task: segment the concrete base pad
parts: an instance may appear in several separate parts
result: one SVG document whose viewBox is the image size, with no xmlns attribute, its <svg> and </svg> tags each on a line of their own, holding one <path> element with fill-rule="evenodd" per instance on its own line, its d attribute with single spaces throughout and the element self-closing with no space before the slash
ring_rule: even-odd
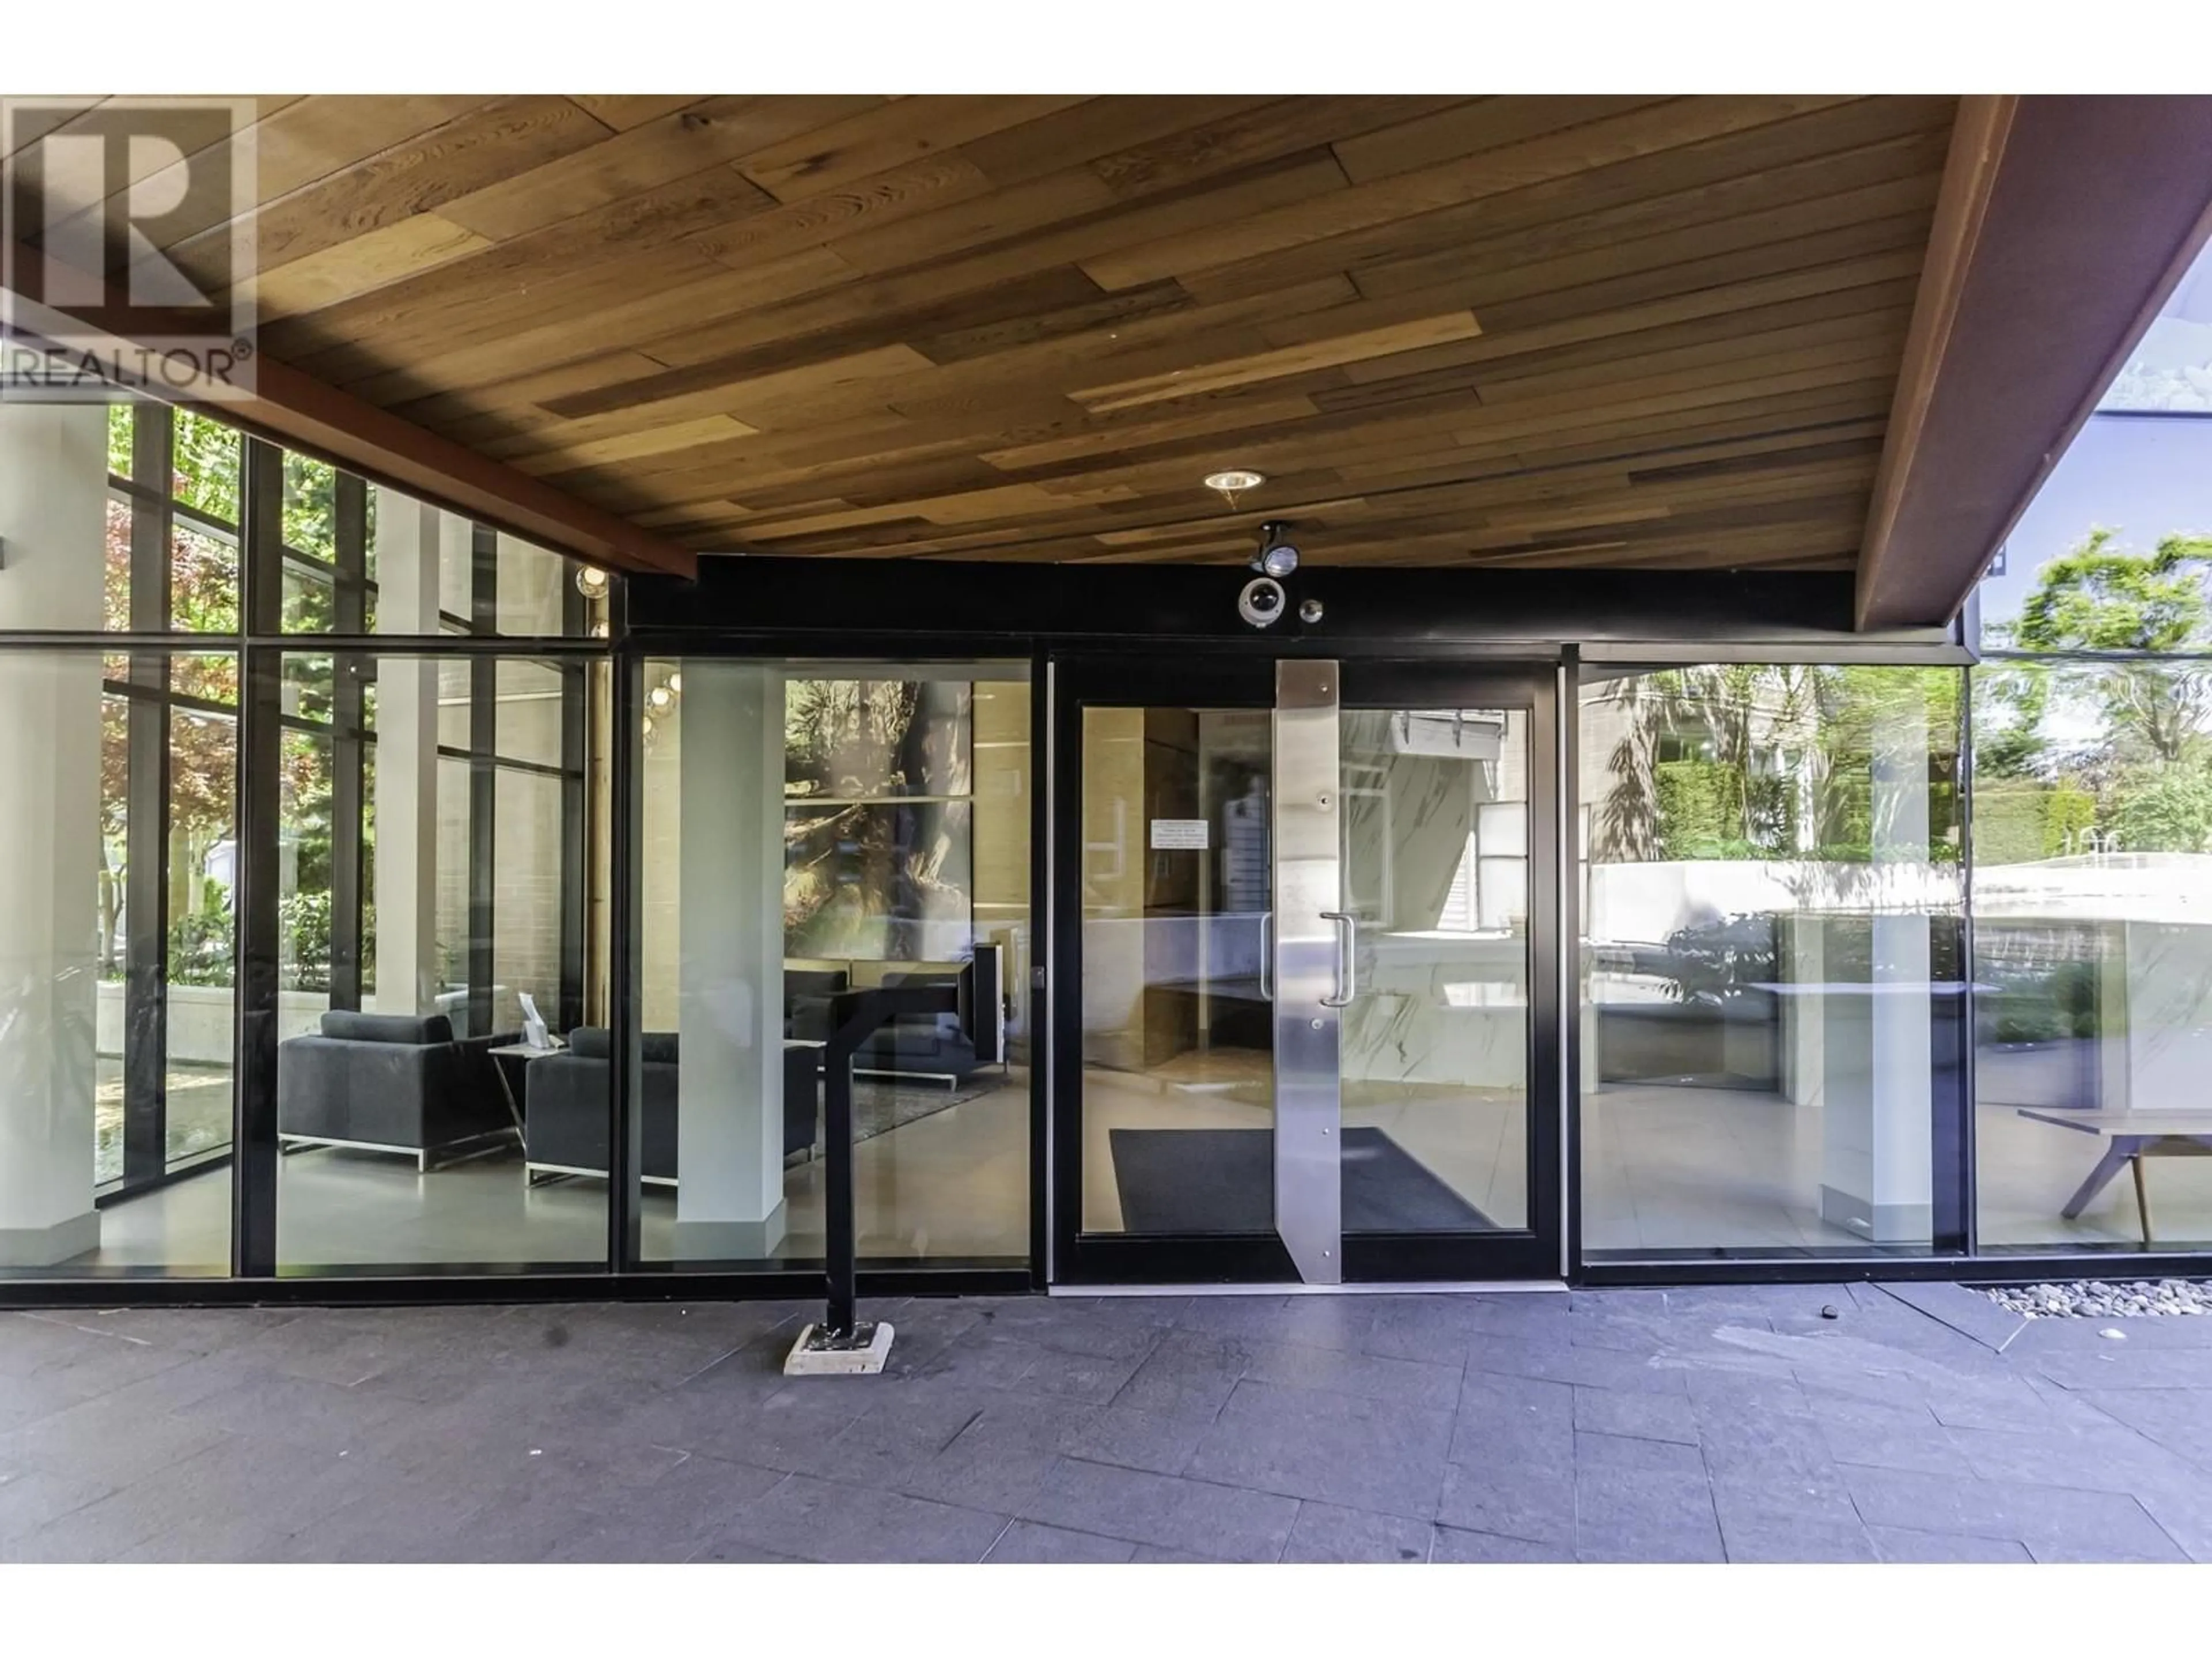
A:
<svg viewBox="0 0 2212 1659">
<path fill-rule="evenodd" d="M 855 1340 L 852 1344 L 831 1346 L 817 1324 L 811 1323 L 803 1329 L 783 1368 L 787 1376 L 837 1376 L 879 1374 L 884 1370 L 895 1332 L 889 1322 L 861 1322 L 856 1327 Z"/>
</svg>

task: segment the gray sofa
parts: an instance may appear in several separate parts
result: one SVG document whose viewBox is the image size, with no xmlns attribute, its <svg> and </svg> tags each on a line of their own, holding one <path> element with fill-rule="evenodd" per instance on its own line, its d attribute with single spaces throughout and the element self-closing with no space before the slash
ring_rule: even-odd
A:
<svg viewBox="0 0 2212 1659">
<path fill-rule="evenodd" d="M 375 1014 L 334 1009 L 321 1015 L 318 1033 L 290 1038 L 277 1047 L 279 1144 L 289 1149 L 320 1146 L 349 1146 L 413 1155 L 420 1170 L 514 1139 L 517 1131 L 488 1050 L 514 1039 L 511 1033 L 458 1041 L 446 1017 Z"/>
<path fill-rule="evenodd" d="M 530 1062 L 526 1076 L 526 1154 L 530 1175 L 605 1175 L 608 1164 L 609 1104 L 611 1079 L 611 1035 L 605 1028 L 580 1027 L 569 1033 L 565 1050 Z M 658 1184 L 674 1184 L 678 1179 L 679 1044 L 675 1033 L 647 1032 L 642 1034 L 641 1179 Z M 784 1150 L 787 1157 L 814 1146 L 818 1115 L 817 1066 L 815 1051 L 801 1048 L 784 1050 Z"/>
</svg>

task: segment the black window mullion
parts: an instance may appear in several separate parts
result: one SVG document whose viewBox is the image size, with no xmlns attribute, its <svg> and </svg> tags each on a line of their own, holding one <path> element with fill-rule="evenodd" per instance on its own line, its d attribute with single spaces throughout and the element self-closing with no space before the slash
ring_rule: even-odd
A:
<svg viewBox="0 0 2212 1659">
<path fill-rule="evenodd" d="M 489 1035 L 493 1017 L 495 875 L 496 859 L 496 817 L 497 658 L 483 655 L 471 660 L 470 712 L 467 993 L 470 1036 Z M 483 635 L 496 633 L 497 535 L 491 527 L 479 524 L 471 526 L 471 631 Z"/>
<path fill-rule="evenodd" d="M 332 730 L 331 1000 L 332 1007 L 357 1010 L 362 1005 L 364 896 L 364 726 L 366 661 L 357 656 L 342 655 L 333 660 Z M 366 631 L 365 586 L 367 512 L 367 484 L 358 477 L 340 471 L 334 479 L 334 536 L 337 573 L 333 586 L 333 625 L 339 635 L 357 635 Z"/>
<path fill-rule="evenodd" d="M 583 1024 L 585 1018 L 590 846 L 590 799 L 587 781 L 590 757 L 590 676 L 584 664 L 564 662 L 556 665 L 561 684 L 561 894 L 558 1022 L 564 1031 Z M 588 625 L 588 605 L 573 580 L 564 580 L 561 588 L 562 635 L 582 637 Z"/>
<path fill-rule="evenodd" d="M 271 1278 L 276 1269 L 278 1018 L 281 870 L 283 659 L 282 645 L 247 643 L 241 661 L 237 786 L 240 866 L 236 908 L 239 935 L 233 1178 L 233 1274 L 240 1277 Z M 283 578 L 281 554 L 282 451 L 251 437 L 243 441 L 241 493 L 243 611 L 251 634 L 271 637 L 280 632 Z"/>
<path fill-rule="evenodd" d="M 1950 1020 L 1951 1106 L 1947 1114 L 1939 1088 L 1934 1113 L 1932 1247 L 1938 1255 L 1971 1255 L 1979 1252 L 1977 1158 L 1976 940 L 1973 898 L 1973 670 L 1960 670 L 1957 757 L 1954 777 L 1960 902 L 1956 921 L 1959 994 L 1930 1024 L 1937 1051 L 1930 1061 L 1939 1085 L 1946 1079 L 1944 1017 Z"/>
<path fill-rule="evenodd" d="M 556 668 L 561 682 L 562 779 L 560 782 L 561 810 L 558 1023 L 562 1030 L 572 1029 L 584 1023 L 586 943 L 589 792 L 587 787 L 589 684 L 587 670 L 580 664 L 562 664 Z"/>
<path fill-rule="evenodd" d="M 641 913 L 643 658 L 624 653 L 611 660 L 609 733 L 611 781 L 609 845 L 610 1065 L 608 1195 L 608 1266 L 617 1273 L 635 1268 L 641 1256 L 641 1168 L 643 1085 L 640 1022 L 642 950 Z"/>
<path fill-rule="evenodd" d="M 126 1188 L 160 1178 L 166 1164 L 168 890 L 167 880 L 170 837 L 169 663 L 166 653 L 141 652 L 129 657 L 129 683 L 138 692 L 126 702 L 125 941 L 125 985 L 123 1179 Z M 133 497 L 130 507 L 129 625 L 134 634 L 164 634 L 170 627 L 173 434 L 171 411 L 164 405 L 141 402 L 132 409 L 132 481 L 155 493 Z"/>
</svg>

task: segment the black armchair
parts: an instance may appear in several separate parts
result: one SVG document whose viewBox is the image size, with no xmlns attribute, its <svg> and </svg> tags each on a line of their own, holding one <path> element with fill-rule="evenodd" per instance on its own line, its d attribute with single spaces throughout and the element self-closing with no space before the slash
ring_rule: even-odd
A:
<svg viewBox="0 0 2212 1659">
<path fill-rule="evenodd" d="M 1005 1056 L 993 1048 L 996 1037 L 998 957 L 985 946 L 977 954 L 990 971 L 979 977 L 975 961 L 956 967 L 884 973 L 879 983 L 884 988 L 947 984 L 959 991 L 960 1012 L 896 1017 L 871 1035 L 854 1053 L 854 1070 L 864 1076 L 921 1079 L 956 1086 L 981 1065 L 996 1063 Z M 785 1036 L 819 1043 L 830 1037 L 834 995 L 853 988 L 843 971 L 786 970 Z M 979 994 L 979 981 L 991 986 Z"/>
<path fill-rule="evenodd" d="M 489 1150 L 517 1134 L 488 1050 L 515 1039 L 510 1035 L 456 1040 L 445 1016 L 386 1015 L 331 1010 L 321 1016 L 319 1033 L 289 1039 L 278 1046 L 278 1137 L 287 1150 L 313 1146 L 347 1146 L 414 1155 L 420 1171 L 458 1156 Z"/>
<path fill-rule="evenodd" d="M 605 1028 L 583 1027 L 570 1032 L 566 1050 L 532 1061 L 526 1074 L 526 1158 L 529 1175 L 605 1175 L 608 1166 L 608 1133 L 611 1076 L 611 1034 Z M 642 1033 L 641 1178 L 649 1183 L 672 1185 L 678 1182 L 679 1045 L 675 1033 Z M 784 1050 L 784 1150 L 787 1156 L 812 1148 L 819 1114 L 815 1051 L 801 1048 Z"/>
</svg>

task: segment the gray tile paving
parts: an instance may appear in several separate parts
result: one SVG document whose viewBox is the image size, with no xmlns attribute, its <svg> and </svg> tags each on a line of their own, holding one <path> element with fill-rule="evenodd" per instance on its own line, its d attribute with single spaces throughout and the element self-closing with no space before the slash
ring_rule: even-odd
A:
<svg viewBox="0 0 2212 1659">
<path fill-rule="evenodd" d="M 1049 1564 L 1123 1563 L 1131 1560 L 1139 1547 L 1128 1541 L 1018 1520 L 1007 1528 L 984 1559 L 990 1563 Z"/>
<path fill-rule="evenodd" d="M 1443 1478 L 1453 1424 L 1449 1412 L 1247 1380 L 1241 1382 L 1194 1453 L 1183 1472 L 1193 1478 L 1420 1520 L 1432 1520 Z"/>
<path fill-rule="evenodd" d="M 1619 1562 L 1703 1562 L 1725 1559 L 1711 1486 L 1701 1474 L 1583 1466 L 1578 1461 L 1575 1480 L 1575 1544 L 1578 1559 Z"/>
<path fill-rule="evenodd" d="M 1814 1285 L 1507 1295 L 915 1300 L 871 1308 L 899 1328 L 891 1370 L 881 1378 L 787 1381 L 780 1363 L 808 1307 L 798 1303 L 300 1310 L 140 1310 L 0 1314 L 0 1561 L 2212 1561 L 2212 1322 L 2128 1322 L 2125 1343 L 2079 1325 L 1991 1319 L 1954 1286 Z"/>
<path fill-rule="evenodd" d="M 1881 1562 L 1917 1564 L 2015 1564 L 2034 1559 L 2024 1545 L 2013 1540 L 1896 1528 L 1875 1526 L 1866 1528 Z"/>
<path fill-rule="evenodd" d="M 1280 1558 L 1300 1505 L 1292 1498 L 1223 1485 L 1064 1459 L 1056 1464 L 1020 1517 L 1228 1561 L 1271 1561 Z"/>
<path fill-rule="evenodd" d="M 982 1559 L 1010 1523 L 1004 1516 L 870 1488 L 793 1474 L 757 1500 L 737 1507 L 716 1543 L 753 1547 L 817 1562 L 975 1562 Z"/>
<path fill-rule="evenodd" d="M 1437 1519 L 1449 1526 L 1572 1550 L 1575 1536 L 1577 1496 L 1570 1464 L 1500 1464 L 1475 1468 L 1455 1465 L 1447 1472 L 1438 1504 Z"/>
<path fill-rule="evenodd" d="M 1516 1538 L 1440 1525 L 1436 1528 L 1430 1559 L 1437 1563 L 1475 1564 L 1555 1564 L 1571 1562 L 1576 1559 L 1571 1550 Z"/>
<path fill-rule="evenodd" d="M 1429 1522 L 1314 1502 L 1304 1503 L 1280 1559 L 1286 1562 L 1320 1563 L 1420 1563 L 1431 1559 L 1434 1527 Z"/>
</svg>

